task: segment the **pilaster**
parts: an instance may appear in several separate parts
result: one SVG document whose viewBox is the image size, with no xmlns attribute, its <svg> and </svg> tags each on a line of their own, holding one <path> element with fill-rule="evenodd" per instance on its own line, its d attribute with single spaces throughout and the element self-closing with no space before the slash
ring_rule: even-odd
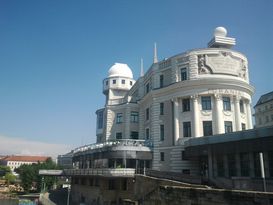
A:
<svg viewBox="0 0 273 205">
<path fill-rule="evenodd" d="M 174 98 L 176 99 L 173 99 L 174 111 L 174 133 L 175 145 L 179 144 L 178 143 L 179 135 L 179 103 L 178 98 Z"/>
<path fill-rule="evenodd" d="M 235 96 L 234 98 L 235 110 L 235 121 L 236 131 L 240 131 L 242 130 L 241 121 L 240 106 L 240 98 L 239 96 Z"/>
<path fill-rule="evenodd" d="M 215 107 L 216 123 L 216 133 L 214 134 L 220 134 L 224 133 L 224 124 L 223 119 L 222 102 L 222 96 L 218 94 L 216 94 L 214 95 L 215 99 Z"/>
</svg>

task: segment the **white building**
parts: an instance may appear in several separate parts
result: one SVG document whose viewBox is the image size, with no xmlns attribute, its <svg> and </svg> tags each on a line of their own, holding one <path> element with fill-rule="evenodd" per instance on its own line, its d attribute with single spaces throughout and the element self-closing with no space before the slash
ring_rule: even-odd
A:
<svg viewBox="0 0 273 205">
<path fill-rule="evenodd" d="M 146 175 L 159 177 L 163 175 L 181 177 L 185 181 L 193 183 L 201 183 L 200 176 L 207 176 L 211 180 L 215 179 L 213 173 L 220 173 L 221 169 L 213 169 L 212 160 L 216 157 L 206 149 L 198 147 L 199 139 L 204 143 L 208 141 L 208 136 L 213 135 L 213 141 L 219 135 L 219 140 L 223 136 L 218 134 L 244 130 L 252 128 L 251 99 L 254 89 L 249 83 L 247 58 L 242 54 L 231 49 L 235 44 L 235 39 L 227 37 L 227 32 L 225 28 L 219 27 L 215 29 L 214 35 L 207 48 L 190 50 L 161 61 L 157 60 L 157 52 L 155 47 L 154 62 L 145 74 L 141 65 L 141 77 L 135 81 L 131 70 L 126 64 L 116 63 L 109 69 L 107 78 L 103 79 L 103 92 L 106 98 L 104 107 L 96 111 L 97 117 L 97 143 L 83 146 L 73 150 L 73 169 L 64 170 L 67 176 L 72 176 L 71 180 L 72 186 L 71 192 L 74 203 L 105 204 L 120 204 L 120 200 L 127 199 L 139 200 L 135 196 L 136 187 L 135 174 L 140 173 Z M 185 154 L 188 149 L 191 159 Z M 238 165 L 238 176 L 244 176 L 239 173 L 240 167 Z M 240 139 L 244 138 L 244 134 L 238 135 Z M 207 153 L 199 153 L 198 150 L 203 150 Z M 224 165 L 218 159 L 217 164 Z M 208 175 L 207 170 L 214 170 Z M 229 139 L 229 133 L 224 139 Z M 144 190 L 148 189 L 142 183 Z"/>
<path fill-rule="evenodd" d="M 258 127 L 272 126 L 273 124 L 273 92 L 269 92 L 261 96 L 258 101 L 256 105 L 254 106 L 255 110 L 255 115 L 254 113 L 255 121 L 255 125 L 258 129 Z"/>
<path fill-rule="evenodd" d="M 46 160 L 50 158 L 51 157 L 39 156 L 6 156 L 0 160 L 0 164 L 10 167 L 10 168 L 13 173 L 15 169 L 20 167 L 20 166 L 25 164 L 29 165 L 31 164 L 35 164 L 39 162 L 41 163 L 46 161 Z"/>
<path fill-rule="evenodd" d="M 154 62 L 145 74 L 135 81 L 131 70 L 126 64 L 117 63 L 109 69 L 107 78 L 103 80 L 103 92 L 106 97 L 105 107 L 97 111 L 97 142 L 113 141 L 119 139 L 143 139 L 153 141 L 153 152 L 152 169 L 156 170 L 189 173 L 194 174 L 198 171 L 194 164 L 183 160 L 184 142 L 191 137 L 199 137 L 248 129 L 252 129 L 251 98 L 255 89 L 249 83 L 247 58 L 242 54 L 230 48 L 236 43 L 234 38 L 227 37 L 227 32 L 225 28 L 219 26 L 215 31 L 212 39 L 208 44 L 208 48 L 190 50 L 160 61 L 157 60 L 156 49 L 155 50 Z"/>
</svg>

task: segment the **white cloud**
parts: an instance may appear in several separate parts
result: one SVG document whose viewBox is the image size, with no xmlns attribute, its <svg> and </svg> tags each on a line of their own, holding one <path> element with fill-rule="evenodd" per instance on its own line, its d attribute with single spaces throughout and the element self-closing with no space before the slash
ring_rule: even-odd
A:
<svg viewBox="0 0 273 205">
<path fill-rule="evenodd" d="M 71 151 L 71 149 L 69 145 L 61 144 L 54 144 L 36 141 L 27 140 L 27 139 L 18 138 L 3 136 L 0 135 L 0 155 L 31 155 L 46 156 L 50 156 L 54 158 L 55 158 L 60 154 L 64 154 L 70 151 Z"/>
</svg>

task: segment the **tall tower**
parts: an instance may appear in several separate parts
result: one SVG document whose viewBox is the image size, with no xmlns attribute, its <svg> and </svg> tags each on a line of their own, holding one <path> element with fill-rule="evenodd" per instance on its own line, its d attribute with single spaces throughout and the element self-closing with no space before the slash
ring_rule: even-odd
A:
<svg viewBox="0 0 273 205">
<path fill-rule="evenodd" d="M 114 132 L 113 131 L 113 127 L 117 124 L 116 120 L 117 120 L 119 114 L 124 115 L 118 119 L 125 118 L 125 112 L 120 111 L 120 106 L 127 102 L 127 95 L 129 90 L 131 89 L 135 82 L 132 71 L 127 64 L 115 63 L 108 71 L 108 76 L 103 81 L 103 92 L 106 97 L 105 108 L 101 109 L 97 111 L 97 142 L 104 142 L 110 140 L 113 136 Z"/>
</svg>

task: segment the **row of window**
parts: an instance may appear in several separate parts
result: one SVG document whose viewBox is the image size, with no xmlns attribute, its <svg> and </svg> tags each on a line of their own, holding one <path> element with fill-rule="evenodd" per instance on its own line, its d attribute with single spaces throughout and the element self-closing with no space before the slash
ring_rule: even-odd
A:
<svg viewBox="0 0 273 205">
<path fill-rule="evenodd" d="M 122 79 L 121 82 L 121 84 L 126 84 L 126 80 L 124 79 Z M 116 78 L 115 80 L 114 78 L 112 81 L 112 84 L 116 84 L 117 82 Z M 105 85 L 108 86 L 109 82 L 107 81 L 109 80 L 105 81 Z M 134 84 L 132 83 L 134 82 L 130 81 L 130 85 Z"/>
<path fill-rule="evenodd" d="M 97 187 L 101 186 L 99 185 L 104 183 L 99 181 L 101 180 L 97 178 L 79 178 L 75 177 L 73 178 L 72 179 L 72 184 L 78 184 L 88 186 L 86 185 Z M 127 179 L 117 180 L 113 179 L 109 179 L 108 182 L 108 190 L 123 190 L 123 191 L 127 190 Z"/>
<path fill-rule="evenodd" d="M 136 131 L 131 131 L 130 135 L 130 139 L 139 139 L 139 133 Z M 116 138 L 117 140 L 122 139 L 123 139 L 122 134 L 122 132 L 117 132 L 116 134 Z"/>
<path fill-rule="evenodd" d="M 134 123 L 138 123 L 139 119 L 139 113 L 135 111 L 132 111 L 130 117 L 130 122 Z M 123 113 L 117 113 L 116 116 L 116 123 L 118 124 L 123 122 Z"/>
<path fill-rule="evenodd" d="M 181 151 L 181 159 L 182 161 L 187 160 L 189 159 L 185 156 L 185 151 Z M 165 153 L 164 152 L 160 152 L 160 161 L 165 161 Z"/>
<path fill-rule="evenodd" d="M 273 103 L 269 105 L 265 105 L 264 108 L 263 110 L 260 106 L 258 109 L 258 112 L 267 111 L 273 109 Z"/>
<path fill-rule="evenodd" d="M 220 177 L 226 176 L 230 177 L 239 176 L 237 175 L 244 176 L 250 176 L 250 172 L 251 168 L 250 164 L 252 161 L 254 170 L 253 171 L 255 177 L 260 177 L 261 175 L 261 171 L 259 153 L 255 152 L 250 155 L 250 153 L 240 153 L 238 158 L 240 166 L 240 170 L 237 170 L 239 167 L 236 166 L 236 155 L 234 154 L 228 154 L 227 157 L 227 170 L 225 171 L 224 159 L 224 155 L 219 155 L 216 157 L 217 171 L 217 175 Z M 272 177 L 273 175 L 273 152 L 268 152 L 267 155 L 268 159 L 267 163 L 269 164 L 265 167 L 268 167 L 268 171 L 269 171 L 268 175 Z"/>
<path fill-rule="evenodd" d="M 269 120 L 273 121 L 273 114 L 271 114 L 271 120 L 269 116 L 270 115 L 266 115 L 264 118 L 264 123 L 267 123 L 271 121 Z M 259 119 L 258 124 L 261 125 L 262 123 L 262 118 L 261 117 L 257 118 Z"/>
<path fill-rule="evenodd" d="M 203 121 L 203 134 L 204 136 L 208 136 L 213 135 L 213 132 L 212 121 Z M 187 121 L 189 122 L 183 122 L 183 137 L 190 137 L 192 136 L 191 129 L 191 122 Z M 225 131 L 225 133 L 228 133 L 233 132 L 232 122 L 230 121 L 224 121 Z M 160 140 L 163 141 L 164 141 L 165 135 L 164 129 L 164 125 L 160 125 Z M 241 123 L 242 130 L 245 130 L 246 128 L 246 127 L 245 123 Z M 147 132 L 147 129 L 146 130 Z M 147 134 L 146 135 L 147 137 Z"/>
<path fill-rule="evenodd" d="M 202 96 L 201 98 L 202 106 L 202 110 L 210 110 L 212 109 L 211 102 L 211 96 Z M 190 100 L 190 98 L 187 98 L 182 100 L 182 111 L 185 112 L 191 111 Z M 230 97 L 223 97 L 223 110 L 227 111 L 231 111 L 231 104 Z M 244 113 L 244 105 L 243 100 L 240 100 L 240 112 L 243 113 Z M 164 103 L 160 103 L 160 115 L 164 115 Z M 146 120 L 149 120 L 149 108 L 147 108 L 146 111 Z"/>
<path fill-rule="evenodd" d="M 210 110 L 212 109 L 211 102 L 211 96 L 202 96 L 201 98 L 202 106 L 202 110 Z M 191 111 L 190 100 L 190 98 L 187 98 L 182 100 L 182 111 L 185 112 Z M 228 111 L 232 110 L 231 109 L 230 97 L 223 97 L 223 110 Z M 133 123 L 138 123 L 139 117 L 139 113 L 134 111 L 131 112 L 130 121 Z M 102 128 L 103 120 L 103 118 L 102 113 L 98 113 L 98 128 Z M 121 113 L 117 113 L 116 118 L 116 123 L 118 124 L 123 122 L 123 114 Z M 164 103 L 160 103 L 160 115 L 164 115 Z M 244 113 L 244 105 L 243 100 L 240 100 L 240 112 Z M 149 120 L 150 111 L 149 108 L 146 108 L 146 112 L 145 117 L 146 115 L 146 120 Z M 273 120 L 273 115 L 272 118 Z"/>
<path fill-rule="evenodd" d="M 187 68 L 182 68 L 181 70 L 181 74 L 180 78 L 181 76 L 181 81 L 184 81 L 188 79 L 187 70 Z M 160 88 L 164 87 L 164 76 L 162 73 L 159 77 L 159 86 Z M 145 92 L 146 94 L 149 93 L 149 92 L 151 89 L 150 83 L 147 83 L 145 86 Z"/>
<path fill-rule="evenodd" d="M 201 96 L 201 100 L 202 110 L 210 110 L 212 109 L 211 96 Z M 223 110 L 227 111 L 231 111 L 231 102 L 230 97 L 224 97 L 222 98 L 223 102 Z M 190 99 L 188 98 L 182 100 L 182 111 L 185 112 L 190 111 Z M 240 100 L 240 112 L 243 113 L 244 113 L 244 105 L 243 100 Z"/>
</svg>

